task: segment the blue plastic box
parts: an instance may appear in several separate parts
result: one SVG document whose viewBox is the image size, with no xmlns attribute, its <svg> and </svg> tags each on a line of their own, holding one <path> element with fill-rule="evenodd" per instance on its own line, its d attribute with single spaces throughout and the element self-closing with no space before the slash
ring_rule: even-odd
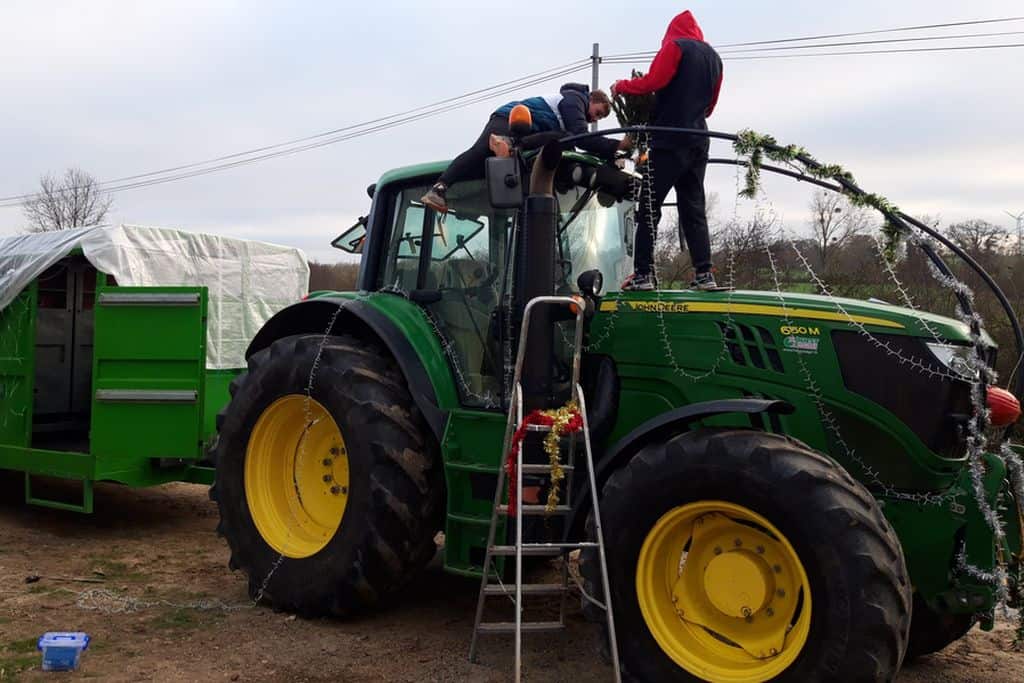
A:
<svg viewBox="0 0 1024 683">
<path fill-rule="evenodd" d="M 47 632 L 38 639 L 37 647 L 42 653 L 42 671 L 64 671 L 75 670 L 78 666 L 81 653 L 87 648 L 90 641 L 90 636 L 82 632 Z"/>
</svg>

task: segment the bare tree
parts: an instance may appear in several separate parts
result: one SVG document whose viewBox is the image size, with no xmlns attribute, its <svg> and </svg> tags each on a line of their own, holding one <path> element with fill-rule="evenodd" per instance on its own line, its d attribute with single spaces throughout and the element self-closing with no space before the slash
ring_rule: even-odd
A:
<svg viewBox="0 0 1024 683">
<path fill-rule="evenodd" d="M 854 236 L 866 232 L 871 226 L 871 218 L 865 209 L 851 205 L 847 199 L 838 193 L 819 190 L 813 196 L 810 206 L 812 235 L 818 260 L 823 272 L 828 272 L 831 257 L 838 251 Z"/>
<path fill-rule="evenodd" d="M 23 212 L 28 222 L 27 232 L 46 232 L 99 225 L 103 222 L 112 204 L 112 198 L 101 189 L 99 182 L 91 174 L 76 168 L 68 168 L 61 177 L 50 174 L 40 177 L 40 190 L 26 199 L 23 205 Z"/>
<path fill-rule="evenodd" d="M 951 224 L 947 229 L 947 235 L 953 242 L 973 256 L 998 251 L 1005 245 L 1008 235 L 1004 228 L 980 219 L 972 219 L 963 222 Z"/>
</svg>

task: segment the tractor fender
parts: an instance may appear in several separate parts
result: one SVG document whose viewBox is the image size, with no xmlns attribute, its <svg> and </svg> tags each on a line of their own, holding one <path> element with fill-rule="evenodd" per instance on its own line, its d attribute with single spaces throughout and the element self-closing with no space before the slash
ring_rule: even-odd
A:
<svg viewBox="0 0 1024 683">
<path fill-rule="evenodd" d="M 689 430 L 693 424 L 705 419 L 720 415 L 737 413 L 751 415 L 764 413 L 791 414 L 795 409 L 793 405 L 783 400 L 745 398 L 707 401 L 692 404 L 675 409 L 644 422 L 618 441 L 602 455 L 595 467 L 598 492 L 612 473 L 624 465 L 645 446 L 654 442 L 663 441 Z M 589 487 L 582 487 L 578 493 L 565 528 L 569 533 L 578 533 L 582 528 L 591 505 Z"/>
<path fill-rule="evenodd" d="M 411 395 L 434 435 L 440 443 L 447 422 L 448 412 L 440 408 L 434 386 L 422 361 L 407 337 L 387 314 L 363 301 L 337 297 L 319 297 L 294 304 L 278 312 L 267 321 L 250 343 L 246 351 L 246 358 L 269 346 L 278 339 L 295 334 L 334 334 L 346 332 L 368 339 L 376 339 L 385 346 L 398 365 L 406 381 Z"/>
</svg>

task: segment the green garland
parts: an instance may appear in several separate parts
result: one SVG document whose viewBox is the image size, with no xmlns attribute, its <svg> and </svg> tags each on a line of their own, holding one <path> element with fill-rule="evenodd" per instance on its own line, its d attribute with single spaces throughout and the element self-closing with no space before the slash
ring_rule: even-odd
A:
<svg viewBox="0 0 1024 683">
<path fill-rule="evenodd" d="M 798 171 L 816 179 L 857 183 L 850 172 L 835 164 L 820 164 L 802 147 L 796 145 L 780 146 L 773 136 L 769 136 L 747 129 L 739 132 L 733 146 L 736 153 L 748 160 L 744 189 L 740 193 L 742 197 L 755 198 L 760 186 L 760 172 L 765 158 L 775 162 L 796 166 Z M 902 235 L 902 229 L 889 218 L 887 214 L 896 215 L 899 211 L 898 207 L 881 195 L 870 193 L 859 194 L 848 190 L 844 186 L 842 192 L 853 206 L 876 209 L 886 217 L 883 227 L 886 257 L 893 259 Z"/>
<path fill-rule="evenodd" d="M 612 108 L 621 127 L 638 126 L 644 126 L 649 125 L 653 116 L 655 101 L 655 95 L 651 93 L 646 95 L 638 95 L 615 93 L 612 98 Z M 632 78 L 638 78 L 644 76 L 643 72 L 632 70 Z"/>
</svg>

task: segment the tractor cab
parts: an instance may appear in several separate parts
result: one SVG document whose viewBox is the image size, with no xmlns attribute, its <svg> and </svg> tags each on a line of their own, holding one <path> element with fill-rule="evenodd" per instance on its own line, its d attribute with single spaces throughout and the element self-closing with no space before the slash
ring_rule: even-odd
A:
<svg viewBox="0 0 1024 683">
<path fill-rule="evenodd" d="M 510 333 L 502 304 L 512 296 L 513 233 L 518 210 L 493 206 L 485 178 L 457 183 L 448 190 L 449 211 L 443 215 L 419 202 L 444 167 L 433 164 L 392 171 L 377 184 L 370 218 L 363 218 L 331 242 L 334 247 L 363 257 L 359 282 L 361 290 L 399 292 L 423 306 L 451 347 L 458 371 L 465 376 L 459 386 L 464 405 L 483 408 L 499 406 L 502 394 L 503 368 L 502 347 Z M 622 200 L 593 182 L 597 160 L 583 155 L 567 154 L 556 175 L 556 197 L 560 214 L 555 259 L 556 291 L 561 294 L 578 293 L 578 275 L 597 269 L 608 283 L 620 283 L 631 271 L 634 204 L 627 199 Z"/>
</svg>

